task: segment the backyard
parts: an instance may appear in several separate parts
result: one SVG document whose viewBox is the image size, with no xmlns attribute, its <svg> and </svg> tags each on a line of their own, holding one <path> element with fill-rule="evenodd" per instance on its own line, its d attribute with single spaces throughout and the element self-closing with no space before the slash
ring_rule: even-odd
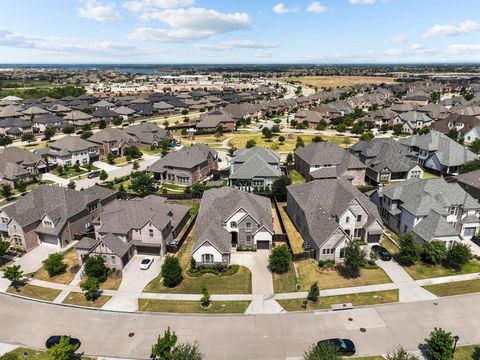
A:
<svg viewBox="0 0 480 360">
<path fill-rule="evenodd" d="M 292 250 L 294 254 L 298 254 L 304 252 L 302 245 L 303 243 L 303 239 L 288 215 L 286 209 L 286 203 L 282 202 L 283 203 L 278 203 L 279 212 L 283 222 Z"/>
</svg>

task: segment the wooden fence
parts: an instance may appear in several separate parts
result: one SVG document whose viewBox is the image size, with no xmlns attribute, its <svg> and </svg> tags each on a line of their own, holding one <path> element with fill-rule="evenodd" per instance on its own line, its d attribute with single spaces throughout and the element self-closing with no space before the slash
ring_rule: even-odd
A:
<svg viewBox="0 0 480 360">
<path fill-rule="evenodd" d="M 184 226 L 186 226 L 186 230 L 181 234 L 181 236 L 176 244 L 168 244 L 166 245 L 166 249 L 167 253 L 175 253 L 179 250 L 186 239 L 189 235 L 195 223 L 198 213 L 196 214 L 190 218 L 189 222 Z"/>
</svg>

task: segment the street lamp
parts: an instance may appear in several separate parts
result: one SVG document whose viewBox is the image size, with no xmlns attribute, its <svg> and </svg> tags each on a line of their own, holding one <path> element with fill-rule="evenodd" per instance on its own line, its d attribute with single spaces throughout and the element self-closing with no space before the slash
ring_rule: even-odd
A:
<svg viewBox="0 0 480 360">
<path fill-rule="evenodd" d="M 455 344 L 454 342 L 453 353 L 455 353 L 457 343 L 459 339 L 459 337 L 457 334 L 455 337 L 454 335 Z"/>
</svg>

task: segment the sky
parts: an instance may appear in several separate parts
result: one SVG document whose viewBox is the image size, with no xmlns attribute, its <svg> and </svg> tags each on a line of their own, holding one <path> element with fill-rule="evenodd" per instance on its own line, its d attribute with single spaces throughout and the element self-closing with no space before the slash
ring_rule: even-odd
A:
<svg viewBox="0 0 480 360">
<path fill-rule="evenodd" d="M 420 63 L 480 62 L 480 0 L 210 0 L 0 0 L 0 63 L 150 63 L 155 64 L 178 63 Z"/>
</svg>

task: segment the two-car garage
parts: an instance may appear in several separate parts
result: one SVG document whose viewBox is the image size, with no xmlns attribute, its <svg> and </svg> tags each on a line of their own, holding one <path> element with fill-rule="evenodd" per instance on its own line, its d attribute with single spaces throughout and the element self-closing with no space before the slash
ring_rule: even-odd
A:
<svg viewBox="0 0 480 360">
<path fill-rule="evenodd" d="M 45 243 L 55 245 L 59 245 L 59 240 L 58 236 L 47 234 L 39 234 L 39 240 L 43 243 Z"/>
<path fill-rule="evenodd" d="M 159 256 L 161 248 L 158 246 L 136 246 L 136 254 L 138 255 L 142 255 Z"/>
</svg>

